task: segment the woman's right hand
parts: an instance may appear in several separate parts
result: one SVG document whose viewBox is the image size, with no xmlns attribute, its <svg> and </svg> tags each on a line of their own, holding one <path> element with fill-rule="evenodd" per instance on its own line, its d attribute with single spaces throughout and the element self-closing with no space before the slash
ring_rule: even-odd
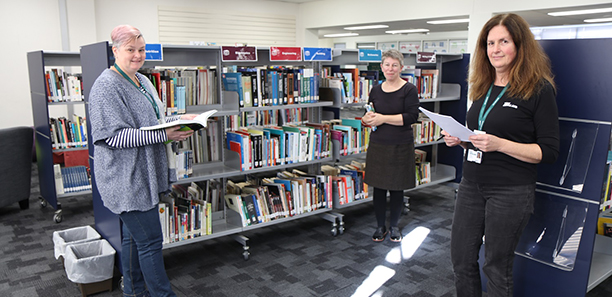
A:
<svg viewBox="0 0 612 297">
<path fill-rule="evenodd" d="M 442 132 L 441 130 L 441 134 L 444 135 L 444 139 L 445 143 L 448 147 L 452 147 L 463 144 L 462 143 L 462 142 L 458 137 L 452 136 L 447 132 L 443 130 Z"/>
<path fill-rule="evenodd" d="M 186 139 L 191 136 L 194 132 L 193 130 L 181 131 L 179 130 L 181 126 L 174 126 L 165 129 L 167 134 L 168 140 L 177 141 L 181 141 Z"/>
</svg>

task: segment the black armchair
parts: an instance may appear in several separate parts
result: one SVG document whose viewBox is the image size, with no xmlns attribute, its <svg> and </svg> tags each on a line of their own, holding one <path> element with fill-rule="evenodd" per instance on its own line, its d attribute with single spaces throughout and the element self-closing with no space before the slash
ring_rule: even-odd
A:
<svg viewBox="0 0 612 297">
<path fill-rule="evenodd" d="M 33 127 L 13 127 L 0 129 L 0 208 L 14 203 L 19 202 L 21 209 L 25 209 L 29 208 L 29 199 L 31 187 L 32 156 L 33 146 Z"/>
</svg>

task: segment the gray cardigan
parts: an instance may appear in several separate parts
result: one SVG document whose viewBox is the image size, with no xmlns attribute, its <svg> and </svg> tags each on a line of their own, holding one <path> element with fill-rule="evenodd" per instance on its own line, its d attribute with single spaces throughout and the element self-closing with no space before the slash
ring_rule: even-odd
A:
<svg viewBox="0 0 612 297">
<path fill-rule="evenodd" d="M 146 211 L 156 207 L 159 202 L 159 193 L 167 191 L 170 187 L 168 163 L 165 144 L 160 143 L 130 148 L 117 149 L 106 144 L 105 139 L 114 136 L 121 130 L 127 128 L 137 129 L 142 127 L 155 125 L 159 123 L 153 107 L 148 99 L 133 85 L 121 75 L 107 68 L 96 80 L 91 90 L 89 98 L 89 119 L 91 126 L 90 136 L 94 145 L 94 175 L 98 191 L 105 206 L 111 211 L 116 214 L 129 211 Z M 160 110 L 160 116 L 163 122 L 163 106 L 154 87 L 148 79 L 141 74 L 136 73 L 147 89 L 155 98 Z"/>
</svg>

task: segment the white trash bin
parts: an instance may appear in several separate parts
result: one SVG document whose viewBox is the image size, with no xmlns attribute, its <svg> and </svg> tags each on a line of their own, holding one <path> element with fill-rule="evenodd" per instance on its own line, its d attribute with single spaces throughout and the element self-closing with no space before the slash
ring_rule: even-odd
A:
<svg viewBox="0 0 612 297">
<path fill-rule="evenodd" d="M 57 260 L 62 256 L 64 256 L 65 250 L 67 245 L 81 243 L 101 239 L 100 235 L 95 229 L 90 226 L 84 226 L 80 227 L 77 227 L 61 231 L 57 231 L 53 232 L 54 251 L 54 255 Z"/>
<path fill-rule="evenodd" d="M 67 277 L 73 282 L 83 284 L 95 283 L 107 280 L 112 278 L 114 270 L 115 250 L 105 239 L 82 243 L 67 245 L 65 253 L 65 269 Z"/>
</svg>

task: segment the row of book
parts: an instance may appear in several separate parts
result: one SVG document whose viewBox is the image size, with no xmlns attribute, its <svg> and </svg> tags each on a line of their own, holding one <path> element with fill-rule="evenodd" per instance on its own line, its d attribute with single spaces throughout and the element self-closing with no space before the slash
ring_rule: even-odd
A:
<svg viewBox="0 0 612 297">
<path fill-rule="evenodd" d="M 296 216 L 321 209 L 333 207 L 332 193 L 330 176 L 322 175 L 309 175 L 294 169 L 293 173 L 286 171 L 280 172 L 274 177 L 268 177 L 258 180 L 236 183 L 228 181 L 226 188 L 225 202 L 228 208 L 239 214 L 243 227 L 271 221 L 278 219 Z"/>
<path fill-rule="evenodd" d="M 219 104 L 217 68 L 196 67 L 183 69 L 179 68 L 155 69 L 141 69 L 140 72 L 149 78 L 157 89 L 159 97 L 166 107 L 165 112 L 166 115 L 182 114 L 186 112 L 186 106 L 198 105 Z"/>
<path fill-rule="evenodd" d="M 366 152 L 369 144 L 369 138 L 371 131 L 370 127 L 362 125 L 360 118 L 349 119 L 350 118 L 321 121 L 322 123 L 331 126 L 331 135 L 332 141 L 338 148 L 338 152 L 340 156 L 344 156 Z"/>
<path fill-rule="evenodd" d="M 378 71 L 374 70 L 344 69 L 332 69 L 330 66 L 329 69 L 323 69 L 324 76 L 322 76 L 321 86 L 340 89 L 341 96 L 342 100 L 341 103 L 365 103 L 369 100 L 369 95 L 371 88 L 379 83 L 379 78 Z"/>
<path fill-rule="evenodd" d="M 419 149 L 415 149 L 415 185 L 419 185 L 424 184 L 431 182 L 431 164 L 428 160 L 426 162 L 427 152 Z"/>
<path fill-rule="evenodd" d="M 91 190 L 91 181 L 89 172 L 87 166 L 81 166 L 63 167 L 59 164 L 55 164 L 53 165 L 56 194 L 72 193 L 77 192 Z"/>
<path fill-rule="evenodd" d="M 188 185 L 173 185 L 170 193 L 162 196 L 158 208 L 163 237 L 163 243 L 166 244 L 181 241 L 212 234 L 212 214 L 218 206 L 220 192 L 219 183 L 215 180 L 197 183 L 192 183 Z"/>
<path fill-rule="evenodd" d="M 223 87 L 225 91 L 234 91 L 238 93 L 240 107 L 249 107 L 270 106 L 294 104 L 318 102 L 319 98 L 318 94 L 319 82 L 319 73 L 310 68 L 267 67 L 259 67 L 247 68 L 241 67 L 232 72 L 227 72 L 222 74 Z"/>
<path fill-rule="evenodd" d="M 354 160 L 347 164 L 333 166 L 329 165 L 324 165 L 320 168 L 323 174 L 331 176 L 332 188 L 332 195 L 335 205 L 343 205 L 351 203 L 355 201 L 369 198 L 368 187 L 364 181 L 365 173 L 365 163 Z"/>
<path fill-rule="evenodd" d="M 428 99 L 437 98 L 438 93 L 439 89 L 439 69 L 425 69 L 417 68 L 413 65 L 410 66 L 405 66 L 400 75 L 400 77 L 416 86 L 418 90 L 418 95 L 419 99 Z"/>
<path fill-rule="evenodd" d="M 71 120 L 64 117 L 56 118 L 49 118 L 50 136 L 53 149 L 62 149 L 80 147 L 85 147 L 87 144 L 87 132 L 86 119 L 75 114 Z"/>
<path fill-rule="evenodd" d="M 312 123 L 306 123 L 302 125 L 264 126 L 257 126 L 243 127 L 239 129 L 226 132 L 226 148 L 237 153 L 240 159 L 241 170 L 245 171 L 250 169 L 303 162 L 330 157 L 330 140 L 331 134 L 329 125 Z"/>
<path fill-rule="evenodd" d="M 45 71 L 47 98 L 48 102 L 59 102 L 82 101 L 85 99 L 82 91 L 82 78 L 81 74 L 73 74 L 65 72 L 62 68 L 53 68 Z"/>
<path fill-rule="evenodd" d="M 237 115 L 225 116 L 226 130 L 235 130 L 247 126 L 268 126 L 272 125 L 277 126 L 281 126 L 287 124 L 301 124 L 308 121 L 308 108 L 290 108 L 292 109 L 274 110 L 269 110 L 247 111 L 242 112 Z"/>
<path fill-rule="evenodd" d="M 422 113 L 420 113 L 416 123 L 412 124 L 413 133 L 414 139 L 414 144 L 422 144 L 436 141 L 442 136 L 441 131 L 441 127 Z"/>
</svg>

